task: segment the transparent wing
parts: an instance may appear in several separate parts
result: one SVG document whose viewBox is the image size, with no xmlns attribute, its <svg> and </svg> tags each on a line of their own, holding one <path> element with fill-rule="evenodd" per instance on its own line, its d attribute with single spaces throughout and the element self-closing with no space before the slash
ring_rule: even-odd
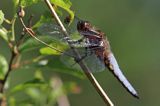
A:
<svg viewBox="0 0 160 106">
<path fill-rule="evenodd" d="M 64 43 L 64 37 L 59 26 L 53 23 L 54 24 L 50 23 L 46 23 L 42 25 L 38 28 L 38 32 L 43 35 L 48 35 L 53 37 L 53 39 L 58 40 L 59 40 Z M 94 72 L 99 72 L 104 70 L 105 68 L 105 67 L 104 63 L 99 60 L 95 54 L 90 54 L 92 55 L 89 55 L 85 58 L 83 60 L 90 69 L 91 70 Z M 81 70 L 78 64 L 75 64 L 74 58 L 73 58 L 70 56 L 64 54 L 68 54 L 73 55 L 73 57 L 75 57 L 73 52 L 71 51 L 73 50 L 67 50 L 61 57 L 61 61 L 70 68 L 73 68 L 77 70 Z M 71 29 L 70 31 L 71 35 L 70 37 L 74 39 L 78 39 L 81 38 L 81 37 L 75 28 L 76 28 L 75 25 L 77 24 L 73 24 L 72 26 L 71 24 Z M 83 56 L 87 53 L 86 52 L 85 48 L 78 48 L 78 52 Z M 75 21 L 74 23 L 76 23 Z"/>
<path fill-rule="evenodd" d="M 105 70 L 105 66 L 103 62 L 99 60 L 95 54 L 94 53 L 90 54 L 89 51 L 87 51 L 83 48 L 79 48 L 77 49 L 79 53 L 81 56 L 82 58 L 86 53 L 87 52 L 88 52 L 88 54 L 83 60 L 88 67 L 92 72 L 100 72 Z M 72 68 L 78 71 L 81 71 L 81 69 L 77 63 L 75 62 L 74 58 L 72 58 L 75 57 L 73 51 L 71 50 L 67 50 L 66 53 L 68 54 L 72 54 L 70 55 L 74 56 L 72 57 L 65 55 L 65 53 L 61 56 L 61 60 L 64 64 L 70 68 Z"/>
<path fill-rule="evenodd" d="M 68 36 L 67 38 L 65 37 L 64 36 L 59 26 L 53 23 L 46 23 L 42 25 L 38 28 L 38 32 L 42 35 L 47 35 L 51 36 L 54 40 L 58 40 L 59 41 L 67 44 Z M 75 27 L 72 26 L 74 25 L 71 26 L 66 30 L 69 31 L 69 36 L 70 34 L 69 39 L 74 41 L 78 40 L 82 37 L 75 28 Z"/>
<path fill-rule="evenodd" d="M 64 39 L 63 38 L 63 35 L 59 26 L 55 24 L 50 23 L 46 23 L 42 25 L 38 28 L 38 32 L 43 35 L 48 35 L 53 37 L 53 39 L 60 40 Z"/>
</svg>

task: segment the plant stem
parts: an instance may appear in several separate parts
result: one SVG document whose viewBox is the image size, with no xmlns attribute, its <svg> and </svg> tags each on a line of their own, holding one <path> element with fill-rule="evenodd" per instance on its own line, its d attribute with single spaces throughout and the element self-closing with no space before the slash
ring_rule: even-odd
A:
<svg viewBox="0 0 160 106">
<path fill-rule="evenodd" d="M 16 56 L 15 52 L 12 50 L 11 53 L 11 57 L 9 63 L 9 67 L 7 72 L 3 80 L 0 80 L 0 92 L 2 95 L 4 91 L 4 87 L 10 72 L 11 72 L 12 68 L 12 66 L 14 59 Z M 2 105 L 5 101 L 2 100 L 6 100 L 2 98 L 4 97 L 0 98 L 0 106 L 2 106 Z"/>
<path fill-rule="evenodd" d="M 87 77 L 90 81 L 91 83 L 94 87 L 103 100 L 106 104 L 106 105 L 110 106 L 114 106 L 114 105 L 111 101 L 110 99 L 104 91 L 96 79 L 91 72 L 91 70 L 87 67 L 83 61 L 83 60 L 79 62 L 78 63 L 84 72 Z M 53 16 L 55 19 L 58 25 L 60 26 L 63 33 L 65 37 L 69 37 L 69 35 L 66 29 L 62 23 L 60 19 L 52 6 L 49 0 L 44 0 L 47 5 L 51 11 Z M 79 61 L 81 58 L 81 57 L 77 50 L 68 42 L 68 43 L 70 47 L 73 51 L 76 56 L 76 57 Z"/>
<path fill-rule="evenodd" d="M 11 28 L 12 32 L 10 40 L 13 41 L 15 41 L 15 24 L 17 16 L 15 15 L 12 21 Z"/>
</svg>

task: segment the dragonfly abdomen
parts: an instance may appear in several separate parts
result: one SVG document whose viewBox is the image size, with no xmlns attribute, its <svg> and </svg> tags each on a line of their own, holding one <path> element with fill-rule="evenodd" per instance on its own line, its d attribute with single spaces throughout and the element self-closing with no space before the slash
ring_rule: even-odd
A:
<svg viewBox="0 0 160 106">
<path fill-rule="evenodd" d="M 119 66 L 113 54 L 111 53 L 110 53 L 106 56 L 108 57 L 104 57 L 104 61 L 105 65 L 112 73 L 118 80 L 128 92 L 132 95 L 137 98 L 139 98 L 137 92 L 136 91 L 132 86 L 125 76 L 123 74 L 119 67 Z"/>
</svg>

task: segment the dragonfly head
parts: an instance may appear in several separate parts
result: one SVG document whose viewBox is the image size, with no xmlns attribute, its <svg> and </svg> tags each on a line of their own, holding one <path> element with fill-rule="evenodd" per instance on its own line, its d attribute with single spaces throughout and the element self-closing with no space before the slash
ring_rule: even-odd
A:
<svg viewBox="0 0 160 106">
<path fill-rule="evenodd" d="M 98 39 L 96 38 L 101 39 L 102 39 L 102 38 L 104 34 L 104 33 L 99 30 L 98 30 L 89 23 L 91 22 L 85 21 L 81 21 L 83 20 L 79 21 L 78 21 L 77 25 L 77 29 L 80 34 L 84 36 L 89 38 L 93 38 Z"/>
<path fill-rule="evenodd" d="M 81 32 L 82 31 L 87 31 L 92 27 L 90 23 L 88 21 L 84 21 L 80 20 L 82 21 L 78 21 L 77 26 L 77 30 Z"/>
</svg>

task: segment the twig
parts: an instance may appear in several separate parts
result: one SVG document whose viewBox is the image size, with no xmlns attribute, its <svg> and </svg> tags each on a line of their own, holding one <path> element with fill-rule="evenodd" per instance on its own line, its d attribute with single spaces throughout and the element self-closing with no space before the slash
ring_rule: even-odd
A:
<svg viewBox="0 0 160 106">
<path fill-rule="evenodd" d="M 64 53 L 62 51 L 54 47 L 49 45 L 45 42 L 41 40 L 36 37 L 34 31 L 30 28 L 29 28 L 25 25 L 23 20 L 22 17 L 19 17 L 20 20 L 24 28 L 29 34 L 29 35 L 39 42 L 54 50 L 59 51 L 57 52 Z"/>
<path fill-rule="evenodd" d="M 12 68 L 12 64 L 14 60 L 14 59 L 16 56 L 15 52 L 12 50 L 11 53 L 11 58 L 9 63 L 9 67 L 7 72 L 6 75 L 5 75 L 3 80 L 0 80 L 0 93 L 3 93 L 4 91 L 4 87 L 10 72 L 11 72 Z M 3 100 L 6 100 L 2 98 L 4 97 L 0 98 L 0 106 L 2 106 L 2 105 L 5 101 Z"/>
<path fill-rule="evenodd" d="M 22 18 L 23 17 L 19 17 L 20 20 L 23 26 L 27 33 L 29 33 L 29 35 L 35 39 L 37 41 L 43 44 L 51 49 L 56 51 L 62 54 L 64 54 L 71 57 L 75 57 L 74 56 L 69 54 L 69 53 L 64 52 L 61 50 L 57 49 L 57 48 L 52 46 L 41 40 L 37 37 L 36 36 L 35 32 L 30 28 L 26 26 Z"/>
<path fill-rule="evenodd" d="M 21 45 L 21 43 L 23 43 L 25 36 L 25 35 L 27 32 L 24 28 L 23 31 L 22 30 L 20 38 L 17 44 L 17 46 Z M 31 28 L 32 27 L 32 23 L 33 15 L 31 15 L 28 20 L 28 28 Z"/>
<path fill-rule="evenodd" d="M 3 80 L 1 80 L 1 84 L 2 84 L 0 87 L 0 92 L 3 93 L 5 83 L 9 74 L 12 69 L 12 64 L 15 57 L 16 56 L 14 52 L 12 50 L 11 54 L 11 58 L 9 63 L 9 67 L 7 72 Z"/>
<path fill-rule="evenodd" d="M 5 75 L 3 80 L 0 80 L 0 93 L 3 93 L 4 91 L 5 84 L 11 71 L 16 67 L 20 65 L 18 65 L 20 60 L 20 55 L 18 51 L 18 48 L 22 42 L 24 36 L 22 35 L 17 43 L 17 44 L 14 45 L 13 43 L 15 42 L 12 42 L 15 40 L 14 36 L 16 35 L 13 34 L 11 41 L 12 39 L 12 41 L 8 42 L 8 45 L 11 51 L 11 57 L 9 62 L 8 69 Z M 5 105 L 6 101 L 6 99 L 7 98 L 3 97 L 1 98 L 0 99 L 0 106 L 6 106 L 6 103 Z M 12 22 L 13 23 L 9 23 L 12 24 L 12 31 L 15 31 L 14 30 L 14 26 L 16 19 L 16 18 L 15 16 Z M 15 62 L 15 64 L 12 63 Z M 13 32 L 11 32 L 13 33 L 15 32 Z"/>
<path fill-rule="evenodd" d="M 106 105 L 113 106 L 115 105 L 111 102 L 111 101 L 110 99 L 104 91 L 98 82 L 93 75 L 89 69 L 85 64 L 83 61 L 83 60 L 79 62 L 78 63 L 84 72 L 87 77 L 95 88 L 96 90 L 99 94 L 106 104 Z M 44 0 L 47 5 L 51 11 L 53 16 L 57 22 L 58 25 L 60 26 L 63 33 L 65 37 L 69 37 L 69 35 L 67 31 L 61 21 L 54 9 L 51 4 L 49 0 Z M 77 50 L 68 42 L 68 43 L 70 47 L 73 51 L 76 56 L 76 57 L 78 60 L 82 58 L 81 57 Z"/>
</svg>

